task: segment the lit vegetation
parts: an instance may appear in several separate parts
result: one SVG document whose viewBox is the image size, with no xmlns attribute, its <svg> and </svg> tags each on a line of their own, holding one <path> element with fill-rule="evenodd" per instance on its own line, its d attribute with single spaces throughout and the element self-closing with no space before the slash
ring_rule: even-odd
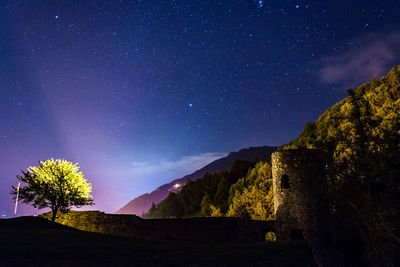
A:
<svg viewBox="0 0 400 267">
<path fill-rule="evenodd" d="M 16 175 L 19 180 L 27 184 L 19 189 L 19 199 L 25 203 L 32 203 L 33 207 L 41 209 L 46 208 L 51 208 L 52 212 L 52 221 L 55 221 L 57 212 L 60 211 L 64 213 L 69 211 L 72 206 L 79 207 L 85 205 L 92 205 L 93 201 L 90 194 L 92 189 L 91 184 L 87 182 L 79 168 L 78 164 L 74 164 L 65 160 L 58 159 L 56 160 L 53 159 L 45 161 L 41 161 L 39 167 L 29 167 L 27 172 L 22 171 L 22 175 Z M 14 186 L 12 193 L 16 198 L 17 193 L 17 189 Z"/>
<path fill-rule="evenodd" d="M 241 217 L 259 220 L 270 220 L 274 218 L 273 201 L 272 180 L 271 167 L 269 163 L 258 162 L 254 168 L 250 170 L 247 176 L 238 180 L 235 184 L 231 186 L 230 191 L 229 207 L 226 216 L 233 217 Z"/>
<path fill-rule="evenodd" d="M 371 265 L 392 265 L 395 255 L 395 251 L 400 251 L 400 222 L 398 214 L 400 214 L 399 198 L 400 180 L 400 66 L 394 68 L 384 77 L 378 80 L 374 79 L 353 90 L 349 90 L 347 98 L 339 102 L 320 116 L 315 123 L 307 123 L 301 136 L 287 145 L 285 149 L 302 147 L 311 148 L 317 148 L 325 152 L 329 164 L 327 169 L 329 181 L 330 200 L 334 219 L 335 237 L 341 249 L 351 251 L 354 257 L 361 258 Z"/>
</svg>

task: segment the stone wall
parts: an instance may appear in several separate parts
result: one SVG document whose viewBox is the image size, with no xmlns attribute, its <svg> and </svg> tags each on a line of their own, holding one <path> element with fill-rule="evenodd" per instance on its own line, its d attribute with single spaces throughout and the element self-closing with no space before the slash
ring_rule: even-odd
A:
<svg viewBox="0 0 400 267">
<path fill-rule="evenodd" d="M 270 231 L 274 232 L 275 227 L 274 222 L 263 221 L 247 220 L 236 218 L 217 217 L 197 218 L 167 219 L 143 219 L 134 215 L 120 215 L 108 214 L 97 211 L 72 211 L 66 214 L 59 213 L 57 216 L 56 222 L 76 228 L 81 230 L 109 234 L 124 236 L 130 236 L 139 238 L 158 239 L 166 239 L 200 241 L 246 241 L 250 242 L 259 241 L 265 241 L 265 234 Z M 47 213 L 40 216 L 51 220 L 51 213 Z"/>
</svg>

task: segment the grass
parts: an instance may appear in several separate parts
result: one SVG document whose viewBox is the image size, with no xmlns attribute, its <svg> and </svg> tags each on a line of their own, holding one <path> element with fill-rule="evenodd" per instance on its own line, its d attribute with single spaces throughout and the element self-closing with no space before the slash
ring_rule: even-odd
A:
<svg viewBox="0 0 400 267">
<path fill-rule="evenodd" d="M 140 239 L 86 232 L 48 221 L 42 218 L 34 217 L 20 217 L 18 218 L 0 220 L 0 266 L 30 266 L 34 265 L 59 266 L 120 266 L 124 265 L 135 266 L 308 266 L 312 265 L 312 258 L 310 249 L 302 242 L 281 243 L 277 242 L 265 243 L 190 242 L 185 241 L 156 240 Z"/>
</svg>

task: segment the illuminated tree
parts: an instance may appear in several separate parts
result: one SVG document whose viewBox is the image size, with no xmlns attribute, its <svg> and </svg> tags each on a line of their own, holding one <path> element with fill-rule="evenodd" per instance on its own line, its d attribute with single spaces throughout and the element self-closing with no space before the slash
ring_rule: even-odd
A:
<svg viewBox="0 0 400 267">
<path fill-rule="evenodd" d="M 218 208 L 211 204 L 210 206 L 211 212 L 211 217 L 222 217 L 223 215 L 223 214 L 220 209 L 221 208 Z"/>
<path fill-rule="evenodd" d="M 91 184 L 87 182 L 79 168 L 78 163 L 74 164 L 68 161 L 59 159 L 55 160 L 51 159 L 52 160 L 40 161 L 38 167 L 29 167 L 27 172 L 22 171 L 22 175 L 16 175 L 19 180 L 27 184 L 26 186 L 19 189 L 19 199 L 25 203 L 32 203 L 32 206 L 39 209 L 47 208 L 51 208 L 52 212 L 52 221 L 54 222 L 58 211 L 65 213 L 69 211 L 72 206 L 79 207 L 86 205 L 93 205 L 93 200 L 90 194 L 92 189 Z M 13 187 L 12 193 L 16 199 L 17 192 L 17 188 Z"/>
<path fill-rule="evenodd" d="M 247 176 L 238 180 L 238 182 L 231 187 L 230 205 L 226 215 L 229 217 L 235 217 L 248 218 L 258 220 L 272 220 L 274 215 L 273 204 L 272 177 L 270 164 L 268 163 L 258 162 L 254 168 L 250 170 Z"/>
</svg>

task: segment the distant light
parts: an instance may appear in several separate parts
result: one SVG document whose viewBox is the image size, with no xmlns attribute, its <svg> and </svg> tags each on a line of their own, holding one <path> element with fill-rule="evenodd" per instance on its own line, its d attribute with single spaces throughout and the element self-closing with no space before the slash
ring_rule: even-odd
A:
<svg viewBox="0 0 400 267">
<path fill-rule="evenodd" d="M 172 191 L 176 190 L 184 185 L 185 184 L 181 184 L 178 183 L 174 184 L 170 189 L 169 187 L 168 191 Z"/>
<path fill-rule="evenodd" d="M 178 183 L 174 185 L 173 188 L 176 189 L 182 186 L 181 185 L 181 184 Z"/>
<path fill-rule="evenodd" d="M 191 103 L 190 102 L 189 107 L 192 107 L 194 105 Z"/>
<path fill-rule="evenodd" d="M 54 18 L 57 19 L 60 17 L 57 15 L 56 14 Z"/>
<path fill-rule="evenodd" d="M 300 6 L 301 5 L 296 5 L 297 10 Z"/>
<path fill-rule="evenodd" d="M 258 3 L 259 7 L 263 7 L 263 0 L 259 0 Z"/>
</svg>

